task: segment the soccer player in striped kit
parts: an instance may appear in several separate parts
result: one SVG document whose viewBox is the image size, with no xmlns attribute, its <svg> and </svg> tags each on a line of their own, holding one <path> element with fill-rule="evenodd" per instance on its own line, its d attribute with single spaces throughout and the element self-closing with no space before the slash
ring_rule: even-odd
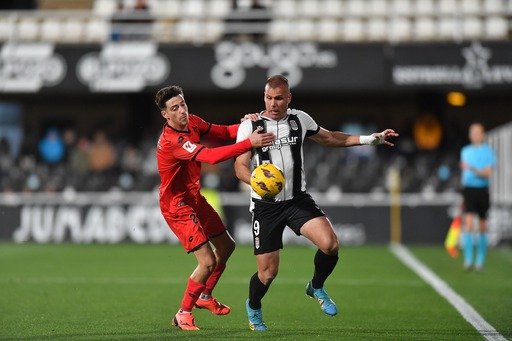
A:
<svg viewBox="0 0 512 341">
<path fill-rule="evenodd" d="M 182 90 L 179 86 L 170 86 L 157 91 L 155 102 L 166 122 L 158 141 L 157 150 L 158 171 L 161 179 L 159 195 L 161 212 L 167 223 L 182 245 L 187 253 L 193 253 L 197 260 L 198 265 L 190 276 L 179 310 L 173 318 L 172 324 L 183 330 L 198 330 L 192 311 L 193 307 L 207 309 L 217 315 L 227 315 L 230 311 L 229 307 L 217 301 L 212 292 L 224 270 L 227 262 L 235 247 L 235 243 L 217 213 L 200 193 L 200 175 L 202 162 L 213 164 L 235 157 L 255 147 L 269 146 L 275 138 L 273 134 L 256 131 L 246 138 L 234 144 L 213 148 L 208 148 L 200 143 L 201 136 L 209 136 L 229 140 L 235 139 L 239 125 L 217 125 L 206 122 L 196 115 L 189 114 L 187 105 Z M 210 243 L 216 248 L 213 250 Z"/>
<path fill-rule="evenodd" d="M 373 145 L 381 144 L 394 145 L 386 140 L 399 135 L 391 129 L 365 136 L 357 136 L 339 132 L 329 131 L 321 127 L 305 112 L 288 108 L 292 96 L 287 79 L 278 74 L 267 79 L 264 92 L 265 111 L 260 114 L 260 121 L 243 121 L 238 130 L 237 141 L 243 141 L 254 131 L 260 127 L 276 136 L 276 140 L 270 147 L 256 148 L 237 157 L 235 164 L 235 170 L 238 178 L 245 183 L 250 183 L 251 169 L 264 162 L 271 162 L 283 170 L 285 177 L 285 186 L 275 199 L 262 199 L 252 190 L 251 210 L 253 215 L 253 238 L 258 270 L 250 279 L 249 296 L 245 304 L 251 330 L 262 331 L 268 330 L 262 316 L 261 301 L 277 274 L 279 265 L 279 250 L 283 247 L 282 234 L 285 226 L 289 226 L 297 235 L 302 235 L 311 241 L 318 249 L 314 258 L 314 273 L 312 279 L 306 286 L 306 294 L 319 302 L 323 312 L 331 317 L 337 314 L 337 307 L 324 288 L 324 282 L 334 269 L 338 260 L 339 243 L 331 223 L 306 190 L 302 144 L 306 137 L 325 146 L 334 147 L 346 147 L 364 144 Z"/>
</svg>

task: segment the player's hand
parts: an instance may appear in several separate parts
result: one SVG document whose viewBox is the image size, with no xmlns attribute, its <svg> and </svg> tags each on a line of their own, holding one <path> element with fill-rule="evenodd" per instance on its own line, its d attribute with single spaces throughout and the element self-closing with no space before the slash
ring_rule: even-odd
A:
<svg viewBox="0 0 512 341">
<path fill-rule="evenodd" d="M 259 120 L 259 114 L 257 113 L 249 113 L 251 114 L 246 114 L 242 119 L 241 117 L 241 122 L 245 121 L 246 120 L 256 121 Z"/>
<path fill-rule="evenodd" d="M 272 133 L 265 133 L 263 132 L 263 128 L 259 127 L 250 135 L 250 137 L 249 138 L 253 147 L 257 148 L 271 145 L 275 139 L 275 135 Z"/>
<path fill-rule="evenodd" d="M 397 133 L 392 129 L 385 129 L 384 131 L 380 133 L 375 133 L 371 136 L 376 138 L 375 139 L 372 143 L 372 145 L 385 144 L 389 146 L 394 146 L 394 144 L 388 141 L 388 139 L 393 137 L 397 137 L 400 135 Z"/>
<path fill-rule="evenodd" d="M 468 163 L 464 162 L 461 162 L 460 164 L 460 168 L 463 170 L 470 170 L 471 168 L 471 167 Z"/>
</svg>

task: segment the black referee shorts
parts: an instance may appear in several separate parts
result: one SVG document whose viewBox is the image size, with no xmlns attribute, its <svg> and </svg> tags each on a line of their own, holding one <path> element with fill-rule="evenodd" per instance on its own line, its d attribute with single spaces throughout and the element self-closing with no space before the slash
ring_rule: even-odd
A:
<svg viewBox="0 0 512 341">
<path fill-rule="evenodd" d="M 283 248 L 282 236 L 285 227 L 288 226 L 294 231 L 296 235 L 300 235 L 300 229 L 307 221 L 320 216 L 325 216 L 325 214 L 317 205 L 311 196 L 307 193 L 303 193 L 291 199 L 284 201 L 277 202 L 253 199 L 254 203 L 252 222 L 252 228 L 254 247 L 254 254 L 262 254 L 278 250 Z"/>
<path fill-rule="evenodd" d="M 482 219 L 486 219 L 487 213 L 489 209 L 490 205 L 489 191 L 487 187 L 483 188 L 468 187 L 464 187 L 463 190 L 464 206 L 465 212 L 472 213 L 476 213 Z"/>
</svg>

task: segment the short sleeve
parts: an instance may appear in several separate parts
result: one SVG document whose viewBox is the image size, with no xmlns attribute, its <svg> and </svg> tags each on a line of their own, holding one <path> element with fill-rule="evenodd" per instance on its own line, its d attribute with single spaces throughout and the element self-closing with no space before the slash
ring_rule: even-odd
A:
<svg viewBox="0 0 512 341">
<path fill-rule="evenodd" d="M 320 128 L 313 118 L 308 114 L 302 111 L 297 111 L 297 114 L 301 123 L 303 127 L 306 132 L 306 136 L 310 136 L 315 134 L 318 133 L 318 132 Z"/>
<path fill-rule="evenodd" d="M 252 127 L 252 121 L 250 120 L 244 120 L 240 125 L 238 129 L 236 142 L 240 142 L 246 139 L 251 135 L 253 130 Z"/>
</svg>

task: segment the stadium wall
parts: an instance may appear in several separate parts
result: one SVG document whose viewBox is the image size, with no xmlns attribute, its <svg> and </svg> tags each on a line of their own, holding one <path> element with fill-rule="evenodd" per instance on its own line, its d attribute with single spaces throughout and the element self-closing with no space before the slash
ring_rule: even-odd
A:
<svg viewBox="0 0 512 341">
<path fill-rule="evenodd" d="M 0 229 L 0 239 L 5 241 L 47 243 L 117 243 L 124 242 L 147 243 L 167 243 L 176 244 L 177 240 L 169 230 L 160 213 L 156 193 L 122 193 L 118 192 L 100 193 L 64 193 L 3 194 L 0 198 L 0 210 L 2 218 L 2 225 Z M 388 243 L 390 239 L 390 199 L 387 195 L 378 197 L 362 194 L 345 194 L 340 198 L 331 198 L 324 194 L 312 194 L 329 217 L 343 245 L 381 244 Z M 442 244 L 460 199 L 457 194 L 440 194 L 426 198 L 420 195 L 411 194 L 401 196 L 402 243 Z M 248 196 L 244 193 L 222 193 L 221 198 L 226 225 L 239 244 L 252 244 L 251 229 L 251 218 L 248 208 Z M 509 210 L 495 207 L 490 212 L 489 225 L 491 245 L 512 240 L 512 218 Z M 296 237 L 288 228 L 284 235 L 285 244 L 307 244 L 307 240 Z"/>
<path fill-rule="evenodd" d="M 0 46 L 0 93 L 57 93 L 61 94 L 82 93 L 120 93 L 153 92 L 160 87 L 171 83 L 180 84 L 189 91 L 213 93 L 259 92 L 267 75 L 279 73 L 287 75 L 295 92 L 313 94 L 334 94 L 346 91 L 376 91 L 397 92 L 421 89 L 476 90 L 509 90 L 512 85 L 512 42 L 435 43 L 390 45 L 381 43 L 367 44 L 320 44 L 308 42 L 263 44 L 252 42 L 239 43 L 224 41 L 213 45 L 196 46 L 190 45 L 160 45 L 150 42 L 111 42 L 100 45 L 55 45 L 51 43 L 6 43 Z"/>
</svg>

